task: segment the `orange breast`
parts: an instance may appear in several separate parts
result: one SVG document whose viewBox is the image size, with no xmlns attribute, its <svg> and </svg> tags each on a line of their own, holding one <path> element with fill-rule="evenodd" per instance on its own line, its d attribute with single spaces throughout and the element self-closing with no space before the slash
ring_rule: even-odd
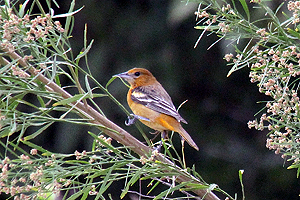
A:
<svg viewBox="0 0 300 200">
<path fill-rule="evenodd" d="M 158 131 L 169 130 L 177 132 L 180 131 L 180 122 L 177 121 L 174 117 L 164 114 L 160 113 L 149 108 L 141 104 L 136 103 L 131 100 L 131 91 L 129 91 L 127 97 L 129 107 L 130 107 L 134 114 L 139 116 L 145 118 L 149 119 L 149 121 L 145 120 L 140 120 L 142 123 L 151 128 Z"/>
</svg>

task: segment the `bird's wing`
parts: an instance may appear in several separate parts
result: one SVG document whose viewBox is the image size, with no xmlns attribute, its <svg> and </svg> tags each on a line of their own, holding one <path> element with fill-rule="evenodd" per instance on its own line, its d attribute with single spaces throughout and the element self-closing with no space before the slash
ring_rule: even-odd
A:
<svg viewBox="0 0 300 200">
<path fill-rule="evenodd" d="M 187 123 L 180 115 L 173 104 L 171 99 L 170 97 L 163 87 L 159 84 L 159 85 L 152 86 L 154 85 L 136 87 L 132 90 L 131 99 L 135 102 L 139 103 L 153 110 L 164 114 L 169 115 L 175 118 L 179 121 L 181 121 L 185 123 Z"/>
</svg>

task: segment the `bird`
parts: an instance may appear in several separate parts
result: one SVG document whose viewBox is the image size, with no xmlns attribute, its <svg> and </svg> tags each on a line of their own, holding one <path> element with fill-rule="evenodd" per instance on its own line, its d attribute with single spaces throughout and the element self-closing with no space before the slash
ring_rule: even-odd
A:
<svg viewBox="0 0 300 200">
<path fill-rule="evenodd" d="M 130 84 L 130 88 L 127 94 L 127 101 L 129 106 L 133 113 L 133 118 L 128 121 L 125 125 L 130 125 L 134 123 L 137 119 L 144 124 L 149 127 L 155 130 L 166 134 L 167 131 L 173 131 L 179 133 L 184 140 L 192 147 L 199 151 L 198 147 L 191 137 L 187 132 L 182 126 L 180 122 L 187 123 L 185 119 L 183 119 L 176 109 L 169 95 L 160 83 L 156 79 L 149 70 L 142 68 L 133 68 L 128 71 L 118 74 L 117 74 L 112 77 L 117 77 L 122 79 L 126 81 Z"/>
</svg>

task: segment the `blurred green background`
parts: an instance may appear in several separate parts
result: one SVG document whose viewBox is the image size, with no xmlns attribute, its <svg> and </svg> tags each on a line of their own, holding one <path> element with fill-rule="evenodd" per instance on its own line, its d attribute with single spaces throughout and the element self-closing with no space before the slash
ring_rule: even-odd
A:
<svg viewBox="0 0 300 200">
<path fill-rule="evenodd" d="M 188 102 L 180 108 L 180 114 L 188 121 L 188 125 L 183 125 L 200 148 L 199 152 L 186 145 L 186 157 L 188 166 L 196 165 L 197 172 L 209 183 L 216 183 L 233 197 L 236 192 L 241 200 L 241 188 L 238 177 L 238 170 L 245 169 L 243 179 L 245 188 L 246 198 L 258 200 L 269 199 L 275 200 L 290 199 L 298 199 L 300 192 L 299 181 L 296 177 L 296 170 L 287 170 L 285 162 L 281 157 L 268 150 L 265 146 L 267 132 L 260 132 L 253 129 L 249 130 L 247 124 L 264 105 L 256 102 L 269 99 L 260 93 L 255 84 L 251 84 L 249 80 L 249 69 L 246 68 L 234 73 L 230 77 L 226 77 L 230 68 L 223 59 L 224 54 L 233 50 L 223 41 L 206 50 L 218 37 L 214 35 L 204 36 L 195 49 L 193 47 L 202 31 L 193 29 L 196 23 L 194 13 L 198 7 L 197 3 L 187 3 L 176 0 L 142 0 L 134 1 L 112 0 L 99 1 L 95 0 L 76 1 L 76 8 L 84 7 L 82 11 L 75 15 L 75 26 L 71 40 L 75 53 L 79 53 L 83 46 L 83 34 L 85 23 L 88 27 L 88 40 L 95 40 L 89 55 L 89 63 L 92 71 L 99 82 L 105 85 L 112 75 L 122 72 L 134 67 L 141 67 L 149 69 L 170 94 L 176 107 L 188 98 Z M 87 127 L 79 127 L 72 125 L 57 124 L 50 129 L 48 134 L 40 135 L 36 141 L 44 147 L 56 152 L 72 153 L 76 150 L 90 149 L 92 138 L 87 135 Z M 123 124 L 127 117 L 120 109 L 107 98 L 100 98 L 96 101 L 104 111 L 108 118 L 130 132 L 136 137 L 144 141 L 134 126 L 128 128 Z M 112 94 L 128 108 L 126 101 L 127 89 L 120 80 L 116 80 L 108 87 Z M 55 14 L 67 12 L 71 1 L 58 1 L 61 8 L 54 9 Z M 122 187 L 122 182 L 120 185 L 111 187 L 110 191 L 115 199 L 119 199 Z M 173 139 L 175 145 L 180 149 L 180 137 L 176 134 Z M 153 131 L 143 126 L 146 132 Z M 149 134 L 150 138 L 154 136 Z"/>
</svg>

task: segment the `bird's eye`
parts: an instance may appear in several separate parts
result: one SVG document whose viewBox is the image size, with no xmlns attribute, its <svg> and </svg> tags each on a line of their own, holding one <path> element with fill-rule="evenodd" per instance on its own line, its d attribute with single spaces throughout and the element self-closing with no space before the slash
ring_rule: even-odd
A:
<svg viewBox="0 0 300 200">
<path fill-rule="evenodd" d="M 137 77 L 140 76 L 140 72 L 136 72 L 133 74 Z"/>
</svg>

